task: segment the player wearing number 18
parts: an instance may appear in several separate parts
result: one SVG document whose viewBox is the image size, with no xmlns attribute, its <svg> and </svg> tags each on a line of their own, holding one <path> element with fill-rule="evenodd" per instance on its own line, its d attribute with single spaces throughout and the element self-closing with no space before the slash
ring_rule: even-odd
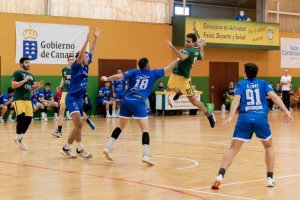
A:
<svg viewBox="0 0 300 200">
<path fill-rule="evenodd" d="M 119 116 L 119 126 L 112 131 L 111 137 L 107 145 L 103 151 L 103 153 L 107 159 L 113 161 L 112 155 L 111 155 L 113 143 L 115 142 L 128 123 L 128 119 L 132 118 L 136 120 L 141 130 L 142 134 L 143 153 L 142 162 L 152 166 L 154 163 L 151 158 L 149 152 L 150 137 L 148 131 L 148 116 L 144 99 L 148 97 L 152 90 L 154 84 L 156 80 L 164 76 L 165 73 L 171 71 L 175 66 L 178 62 L 178 60 L 174 61 L 166 67 L 161 69 L 150 70 L 150 66 L 147 58 L 143 58 L 138 61 L 139 69 L 141 70 L 133 69 L 121 74 L 116 74 L 109 77 L 102 76 L 101 79 L 103 81 L 111 81 L 121 79 L 129 79 L 130 84 L 128 89 L 121 100 L 121 106 Z"/>
<path fill-rule="evenodd" d="M 232 141 L 230 147 L 224 155 L 221 164 L 218 175 L 212 185 L 212 189 L 218 189 L 224 177 L 226 171 L 231 164 L 234 158 L 241 148 L 241 147 L 245 141 L 250 141 L 254 132 L 259 139 L 260 139 L 265 149 L 265 159 L 267 171 L 267 187 L 274 187 L 275 183 L 273 177 L 275 158 L 272 142 L 272 136 L 268 120 L 268 109 L 267 96 L 269 96 L 273 102 L 279 106 L 286 114 L 287 119 L 292 122 L 293 119 L 289 111 L 285 106 L 282 101 L 274 92 L 271 86 L 266 81 L 257 79 L 256 76 L 259 68 L 253 63 L 247 63 L 245 66 L 245 75 L 246 79 L 241 81 L 235 85 L 235 92 L 228 119 L 222 125 L 227 125 L 231 122 L 238 107 L 240 104 L 239 115 L 233 135 Z"/>
</svg>

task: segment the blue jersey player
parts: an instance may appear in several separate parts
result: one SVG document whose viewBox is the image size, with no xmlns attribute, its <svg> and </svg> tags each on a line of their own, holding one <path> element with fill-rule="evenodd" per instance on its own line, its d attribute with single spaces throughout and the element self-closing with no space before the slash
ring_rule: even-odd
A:
<svg viewBox="0 0 300 200">
<path fill-rule="evenodd" d="M 107 145 L 103 151 L 104 154 L 107 159 L 113 161 L 112 155 L 111 155 L 113 143 L 115 142 L 128 123 L 128 119 L 134 118 L 140 126 L 142 134 L 143 153 L 142 162 L 152 166 L 154 163 L 151 158 L 149 153 L 149 149 L 150 139 L 148 131 L 148 115 L 147 113 L 144 99 L 148 98 L 152 90 L 154 84 L 156 80 L 164 76 L 165 72 L 168 72 L 172 70 L 178 62 L 178 59 L 166 67 L 161 69 L 150 70 L 150 66 L 147 58 L 141 58 L 138 62 L 139 70 L 135 69 L 130 70 L 122 74 L 116 74 L 109 77 L 104 76 L 100 79 L 103 81 L 111 81 L 121 79 L 128 79 L 130 84 L 128 89 L 125 93 L 123 98 L 121 101 L 121 107 L 119 115 L 120 118 L 118 127 L 114 129 Z"/>
<path fill-rule="evenodd" d="M 253 133 L 260 139 L 265 149 L 265 157 L 267 172 L 267 187 L 275 187 L 273 176 L 275 157 L 272 142 L 272 136 L 268 120 L 268 109 L 267 96 L 285 112 L 288 120 L 292 122 L 293 119 L 289 111 L 285 106 L 280 98 L 274 92 L 268 82 L 256 78 L 258 70 L 258 67 L 252 63 L 247 63 L 245 66 L 245 75 L 246 79 L 241 81 L 235 85 L 235 95 L 231 107 L 229 117 L 222 125 L 227 125 L 231 122 L 238 107 L 240 104 L 239 115 L 235 128 L 230 148 L 226 152 L 222 160 L 218 175 L 212 185 L 212 189 L 219 189 L 226 171 L 231 164 L 234 158 L 241 148 L 241 147 L 245 141 L 250 141 L 252 137 Z"/>
<path fill-rule="evenodd" d="M 71 146 L 76 139 L 77 145 L 77 150 L 76 148 L 77 155 L 85 159 L 89 159 L 92 158 L 92 154 L 84 150 L 81 143 L 82 120 L 81 118 L 83 115 L 83 98 L 86 92 L 86 88 L 88 83 L 88 75 L 89 65 L 92 60 L 92 56 L 95 50 L 96 45 L 100 32 L 98 28 L 94 28 L 94 39 L 90 53 L 85 52 L 89 41 L 89 34 L 88 34 L 85 42 L 82 48 L 79 53 L 77 53 L 75 62 L 71 66 L 70 72 L 71 76 L 70 84 L 70 88 L 66 97 L 65 103 L 69 111 L 73 121 L 74 125 L 73 129 L 69 135 L 68 140 L 66 145 L 62 148 L 61 153 L 66 156 L 70 158 L 76 158 L 76 156 L 71 153 Z"/>
<path fill-rule="evenodd" d="M 124 79 L 117 79 L 119 80 L 112 81 L 112 88 L 113 96 L 115 100 L 116 104 L 116 115 L 119 116 L 120 106 L 120 101 L 123 95 L 127 89 L 127 81 Z M 118 69 L 117 72 L 118 74 L 122 74 L 122 70 L 120 69 Z"/>
</svg>

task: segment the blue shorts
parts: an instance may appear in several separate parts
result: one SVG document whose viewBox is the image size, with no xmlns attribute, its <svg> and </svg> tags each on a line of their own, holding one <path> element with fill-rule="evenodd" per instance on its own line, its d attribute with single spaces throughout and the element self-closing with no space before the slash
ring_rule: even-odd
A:
<svg viewBox="0 0 300 200">
<path fill-rule="evenodd" d="M 133 96 L 127 96 L 121 100 L 121 106 L 119 116 L 120 117 L 122 118 L 144 119 L 148 118 L 148 115 L 146 110 L 146 106 L 144 100 L 141 98 Z"/>
<path fill-rule="evenodd" d="M 67 95 L 65 102 L 65 104 L 70 113 L 70 115 L 73 113 L 80 113 L 81 116 L 83 116 L 83 100 L 81 97 L 80 99 L 72 97 L 72 96 Z"/>
<path fill-rule="evenodd" d="M 125 91 L 118 92 L 117 90 L 115 93 L 115 101 L 120 101 L 122 99 L 124 92 Z"/>
<path fill-rule="evenodd" d="M 250 141 L 252 137 L 253 133 L 255 133 L 257 138 L 261 139 L 266 141 L 270 139 L 272 135 L 271 132 L 267 116 L 263 115 L 255 114 L 250 114 L 244 113 L 246 114 L 240 114 L 237 122 L 236 125 L 233 136 L 233 139 L 245 141 Z"/>
</svg>

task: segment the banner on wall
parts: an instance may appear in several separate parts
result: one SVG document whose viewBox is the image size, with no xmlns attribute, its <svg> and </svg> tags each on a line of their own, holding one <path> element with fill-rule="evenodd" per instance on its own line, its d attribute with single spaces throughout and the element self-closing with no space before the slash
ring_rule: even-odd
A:
<svg viewBox="0 0 300 200">
<path fill-rule="evenodd" d="M 281 50 L 280 48 L 281 54 L 281 68 L 300 68 L 300 39 L 292 38 L 281 38 Z"/>
<path fill-rule="evenodd" d="M 173 25 L 173 41 L 175 45 L 183 45 L 184 39 L 186 34 L 191 33 L 195 33 L 197 36 L 205 39 L 208 47 L 216 47 L 239 48 L 244 48 L 267 49 L 279 49 L 279 24 L 269 23 L 264 23 L 248 21 L 227 20 L 223 19 L 208 19 L 204 18 L 184 17 L 173 17 L 172 21 Z"/>
<path fill-rule="evenodd" d="M 19 59 L 25 56 L 30 58 L 31 63 L 38 64 L 67 64 L 67 59 L 69 55 L 72 55 L 81 49 L 86 39 L 89 30 L 88 26 L 65 25 L 59 24 L 36 23 L 24 22 L 16 22 L 16 63 L 19 63 Z"/>
</svg>

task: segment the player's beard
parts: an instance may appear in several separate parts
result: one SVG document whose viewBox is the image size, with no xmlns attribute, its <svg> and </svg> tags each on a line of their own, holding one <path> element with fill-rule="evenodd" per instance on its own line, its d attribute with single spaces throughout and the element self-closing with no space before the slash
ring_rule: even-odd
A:
<svg viewBox="0 0 300 200">
<path fill-rule="evenodd" d="M 30 69 L 30 65 L 27 66 L 23 65 L 22 68 L 26 71 L 28 71 Z"/>
</svg>

